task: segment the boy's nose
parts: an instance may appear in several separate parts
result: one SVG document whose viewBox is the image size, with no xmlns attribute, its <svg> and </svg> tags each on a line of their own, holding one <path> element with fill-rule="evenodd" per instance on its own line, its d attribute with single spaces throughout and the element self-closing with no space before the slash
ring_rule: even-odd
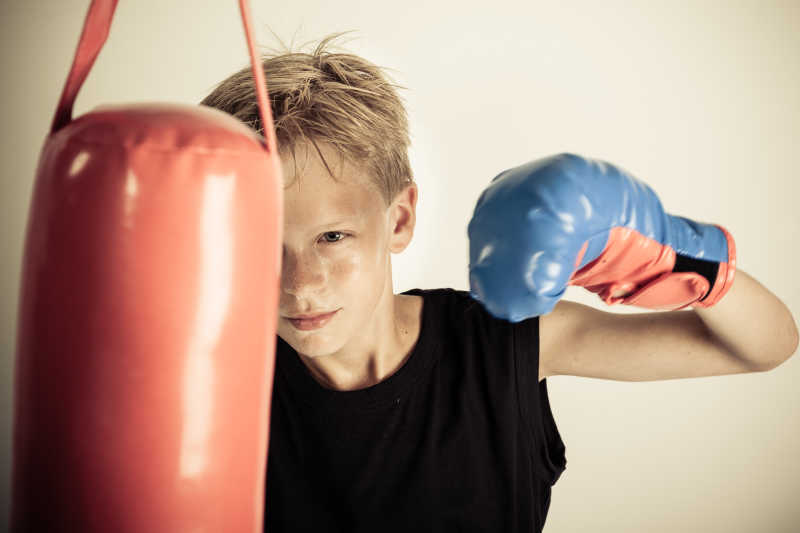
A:
<svg viewBox="0 0 800 533">
<path fill-rule="evenodd" d="M 314 254 L 307 254 L 300 256 L 289 253 L 284 253 L 281 281 L 282 289 L 287 293 L 300 297 L 302 292 L 315 292 L 325 284 L 327 277 L 322 261 Z"/>
</svg>

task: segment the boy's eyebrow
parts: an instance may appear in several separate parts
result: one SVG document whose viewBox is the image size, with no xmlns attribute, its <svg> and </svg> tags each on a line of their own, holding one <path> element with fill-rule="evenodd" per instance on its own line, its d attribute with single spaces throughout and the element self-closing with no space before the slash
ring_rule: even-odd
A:
<svg viewBox="0 0 800 533">
<path fill-rule="evenodd" d="M 334 226 L 336 225 L 348 223 L 352 221 L 355 217 L 348 217 L 337 220 L 325 223 L 319 225 L 314 228 L 314 229 L 318 229 L 329 226 Z"/>
</svg>

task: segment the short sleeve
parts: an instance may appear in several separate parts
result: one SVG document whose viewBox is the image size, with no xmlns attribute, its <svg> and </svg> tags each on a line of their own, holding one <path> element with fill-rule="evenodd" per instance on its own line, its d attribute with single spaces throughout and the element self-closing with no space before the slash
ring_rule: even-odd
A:
<svg viewBox="0 0 800 533">
<path fill-rule="evenodd" d="M 538 381 L 539 373 L 539 316 L 511 324 L 518 393 L 523 426 L 528 427 L 533 444 L 534 468 L 551 486 L 556 483 L 566 467 L 565 447 L 551 411 L 547 388 L 547 380 Z"/>
</svg>

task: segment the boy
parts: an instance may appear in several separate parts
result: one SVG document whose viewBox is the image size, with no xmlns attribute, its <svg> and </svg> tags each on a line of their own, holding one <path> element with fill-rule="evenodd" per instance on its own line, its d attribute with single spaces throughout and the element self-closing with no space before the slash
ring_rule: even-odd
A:
<svg viewBox="0 0 800 533">
<path fill-rule="evenodd" d="M 790 312 L 776 297 L 740 270 L 724 298 L 711 307 L 682 312 L 611 314 L 562 299 L 550 312 L 511 321 L 499 318 L 478 300 L 481 290 L 413 289 L 394 295 L 390 253 L 401 253 L 413 237 L 417 191 L 407 155 L 409 141 L 406 114 L 394 90 L 378 67 L 354 55 L 329 53 L 325 48 L 334 35 L 323 40 L 312 54 L 287 53 L 263 59 L 285 179 L 285 221 L 282 274 L 265 507 L 265 531 L 542 531 L 549 506 L 552 487 L 566 467 L 565 450 L 549 407 L 546 376 L 569 375 L 636 381 L 767 371 L 787 359 L 797 348 L 797 330 Z M 225 80 L 200 103 L 226 111 L 261 132 L 249 66 Z M 759 333 L 753 323 L 771 324 Z"/>
</svg>

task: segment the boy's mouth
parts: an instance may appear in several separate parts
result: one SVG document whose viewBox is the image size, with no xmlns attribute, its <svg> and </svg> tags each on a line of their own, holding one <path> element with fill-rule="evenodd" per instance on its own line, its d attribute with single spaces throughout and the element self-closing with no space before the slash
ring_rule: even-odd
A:
<svg viewBox="0 0 800 533">
<path fill-rule="evenodd" d="M 316 314 L 298 315 L 294 317 L 285 317 L 296 329 L 303 330 L 311 330 L 320 328 L 327 324 L 332 319 L 339 309 L 326 313 Z"/>
</svg>

